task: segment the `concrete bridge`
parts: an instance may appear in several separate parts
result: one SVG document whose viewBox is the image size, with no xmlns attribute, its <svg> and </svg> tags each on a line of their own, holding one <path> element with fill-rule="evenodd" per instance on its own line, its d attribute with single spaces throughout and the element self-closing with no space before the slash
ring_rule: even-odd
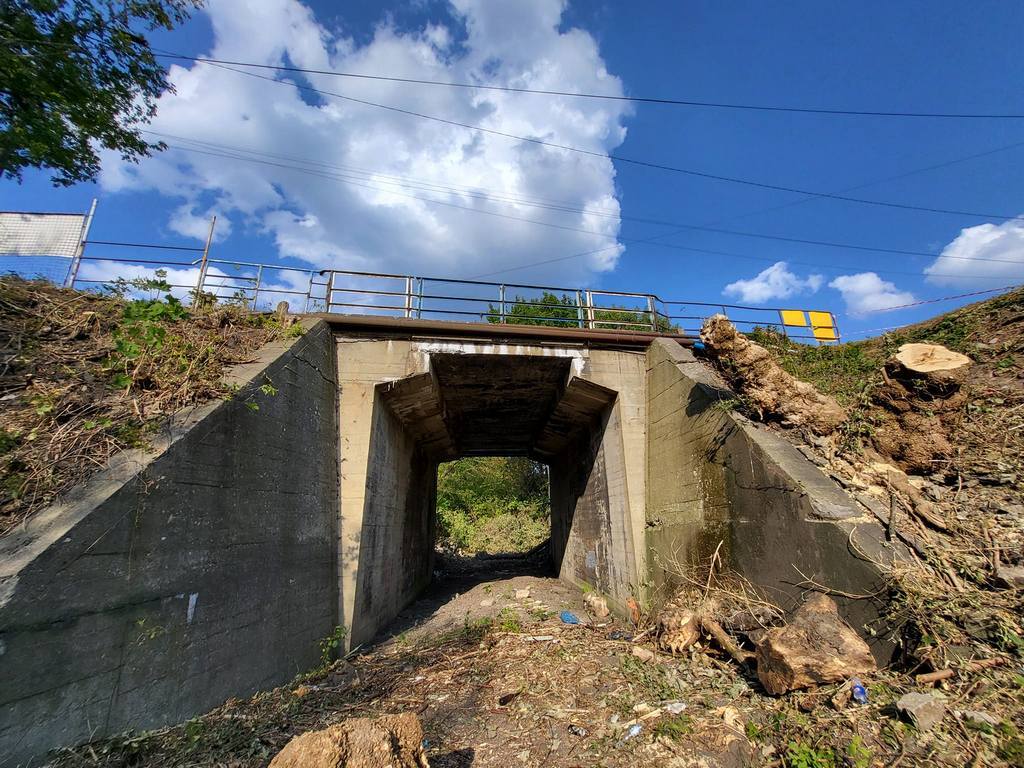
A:
<svg viewBox="0 0 1024 768">
<path fill-rule="evenodd" d="M 129 453 L 0 544 L 0 765 L 16 765 L 50 749 L 117 732 L 180 722 L 232 698 L 280 684 L 319 663 L 318 641 L 343 625 L 348 648 L 366 643 L 427 585 L 432 574 L 437 463 L 471 455 L 527 455 L 550 466 L 552 558 L 562 579 L 599 590 L 620 613 L 630 598 L 647 605 L 674 585 L 680 571 L 719 550 L 724 562 L 786 605 L 798 600 L 807 578 L 846 593 L 870 593 L 881 580 L 876 565 L 850 555 L 850 543 L 882 563 L 893 556 L 881 531 L 855 502 L 788 443 L 723 407 L 732 394 L 692 353 L 685 337 L 636 332 L 330 316 L 307 318 L 304 336 L 266 348 L 261 359 L 235 372 L 239 396 L 179 416 L 152 452 Z M 878 618 L 868 601 L 844 601 L 841 608 L 857 628 Z"/>
</svg>

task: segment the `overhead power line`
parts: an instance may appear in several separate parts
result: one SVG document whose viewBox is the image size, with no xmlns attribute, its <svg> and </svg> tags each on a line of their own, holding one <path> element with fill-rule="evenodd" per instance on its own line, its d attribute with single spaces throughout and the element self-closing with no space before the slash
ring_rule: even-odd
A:
<svg viewBox="0 0 1024 768">
<path fill-rule="evenodd" d="M 576 232 L 612 239 L 625 244 L 642 244 L 652 242 L 653 238 L 641 239 L 624 238 L 616 234 L 558 224 L 471 207 L 414 194 L 400 192 L 371 184 L 348 179 L 337 174 L 256 158 L 230 152 L 224 152 L 171 145 L 176 150 L 277 167 L 349 185 L 423 201 L 429 203 L 471 212 L 560 230 Z M 894 254 L 917 255 L 935 258 L 941 255 L 937 253 L 876 248 L 868 246 L 820 241 L 805 240 L 731 230 L 717 229 L 695 225 L 672 224 L 686 228 L 820 245 L 866 251 L 875 251 Z M 774 262 L 780 260 L 821 269 L 849 269 L 855 267 L 754 256 L 657 242 L 658 247 L 675 250 Z M 556 262 L 613 249 L 618 246 L 609 247 L 534 263 L 523 267 Z M 948 258 L 970 261 L 993 261 L 1015 264 L 1019 262 L 1003 260 L 948 256 Z M 888 270 L 874 270 L 880 272 L 899 274 L 920 274 Z M 580 213 L 586 213 L 585 209 L 576 209 Z"/>
<path fill-rule="evenodd" d="M 540 89 L 477 83 L 457 82 L 330 70 L 326 70 L 190 56 L 171 52 L 158 52 L 158 56 L 171 59 L 199 62 L 205 62 L 311 75 L 319 75 L 364 80 L 392 82 L 463 89 L 480 90 L 639 103 L 722 109 L 840 116 L 949 119 L 1024 119 L 1024 113 L 975 113 L 862 110 L 716 102 L 664 97 L 637 96 Z"/>
<path fill-rule="evenodd" d="M 1024 119 L 1024 112 L 997 112 L 993 113 L 866 110 L 738 103 L 651 96 L 637 96 L 543 89 L 489 84 L 437 80 L 331 70 L 325 70 L 282 65 L 273 65 L 193 56 L 154 49 L 155 56 L 175 60 L 206 62 L 312 75 L 331 76 L 352 79 L 391 82 L 462 89 L 481 90 L 611 101 L 732 110 L 838 116 L 941 119 Z M 0 37 L 0 42 L 8 44 L 56 46 L 88 53 L 89 49 L 81 45 L 7 37 Z"/>
<path fill-rule="evenodd" d="M 189 57 L 196 61 L 209 64 L 235 73 L 310 92 L 397 113 L 515 140 L 623 163 L 717 181 L 789 193 L 807 195 L 850 203 L 939 214 L 964 216 L 989 219 L 1017 219 L 1019 214 L 970 211 L 923 206 L 859 198 L 840 194 L 761 182 L 716 174 L 650 161 L 641 160 L 612 153 L 607 153 L 510 133 L 494 129 L 371 101 L 317 88 L 288 80 L 281 80 L 221 64 L 216 60 Z"/>
</svg>

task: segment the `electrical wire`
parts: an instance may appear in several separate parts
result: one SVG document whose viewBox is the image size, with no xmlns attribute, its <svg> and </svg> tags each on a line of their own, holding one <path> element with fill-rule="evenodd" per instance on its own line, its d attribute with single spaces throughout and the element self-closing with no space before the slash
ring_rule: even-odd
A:
<svg viewBox="0 0 1024 768">
<path fill-rule="evenodd" d="M 993 213 L 940 208 L 858 198 L 844 195 L 774 184 L 703 172 L 666 164 L 632 158 L 612 153 L 600 152 L 532 137 L 523 136 L 411 110 L 361 99 L 287 80 L 281 80 L 221 64 L 213 60 L 195 58 L 196 61 L 247 76 L 321 95 L 337 98 L 367 106 L 515 140 L 575 153 L 693 177 L 789 193 L 807 195 L 850 203 L 938 214 L 985 218 L 1012 219 L 1021 218 L 1020 214 Z"/>
<path fill-rule="evenodd" d="M 347 179 L 338 175 L 237 154 L 170 145 L 175 150 L 277 167 L 379 192 L 397 195 L 470 212 L 557 229 L 614 239 L 618 242 L 629 244 L 643 244 L 647 241 L 621 237 L 617 235 L 588 229 L 573 227 L 490 211 L 417 195 L 405 193 Z M 658 247 L 676 250 L 775 262 L 780 259 L 760 257 L 666 243 L 656 243 Z M 817 242 L 837 247 L 935 257 L 942 255 L 937 253 L 902 251 L 894 249 L 880 249 L 850 244 L 828 243 L 821 241 L 798 241 L 809 243 Z M 619 245 L 615 245 L 593 251 L 554 258 L 516 268 L 522 268 L 561 261 L 614 249 Z M 786 260 L 790 263 L 825 269 L 842 270 L 850 267 Z M 1019 264 L 1015 261 L 949 256 L 957 259 L 973 261 L 992 261 Z M 918 273 L 898 272 L 891 270 L 875 270 L 881 272 L 917 275 Z M 728 230 L 717 230 L 735 234 L 747 234 L 751 236 L 762 236 Z M 698 229 L 709 229 L 694 226 Z"/>
<path fill-rule="evenodd" d="M 972 113 L 863 110 L 839 109 L 701 101 L 697 100 L 661 97 L 635 96 L 540 89 L 477 83 L 455 82 L 317 69 L 190 56 L 167 51 L 160 51 L 155 54 L 163 58 L 196 62 L 205 62 L 231 66 L 244 66 L 254 68 L 307 75 L 317 75 L 366 80 L 449 87 L 454 88 L 505 92 L 638 103 L 753 111 L 843 116 L 950 119 L 1024 119 L 1024 113 Z"/>
</svg>

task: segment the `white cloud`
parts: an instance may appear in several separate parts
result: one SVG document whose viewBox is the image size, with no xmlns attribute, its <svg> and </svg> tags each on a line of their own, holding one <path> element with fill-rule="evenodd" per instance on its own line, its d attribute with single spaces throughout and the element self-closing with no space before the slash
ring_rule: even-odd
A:
<svg viewBox="0 0 1024 768">
<path fill-rule="evenodd" d="M 895 284 L 882 280 L 874 271 L 840 276 L 830 282 L 828 286 L 839 291 L 845 303 L 847 312 L 853 315 L 862 315 L 872 312 L 889 309 L 912 302 L 916 299 L 911 292 L 898 290 Z"/>
<path fill-rule="evenodd" d="M 1017 219 L 998 225 L 989 223 L 963 229 L 957 238 L 945 247 L 938 258 L 924 270 L 927 281 L 933 284 L 982 288 L 1012 284 L 1024 281 L 1024 221 Z"/>
<path fill-rule="evenodd" d="M 600 253 L 531 270 L 509 273 L 501 279 L 583 283 L 596 272 L 613 269 L 621 251 L 614 165 L 605 155 L 624 140 L 628 103 L 351 79 L 316 74 L 300 82 L 355 98 L 596 152 L 599 156 L 587 156 L 319 95 L 208 65 L 171 68 L 170 77 L 178 92 L 162 96 L 152 131 L 209 142 L 192 148 L 218 153 L 209 143 L 257 151 L 264 164 L 170 150 L 133 166 L 107 154 L 101 181 L 107 191 L 154 190 L 181 203 L 169 226 L 184 233 L 198 229 L 193 217 L 210 205 L 247 229 L 269 235 L 281 253 L 322 267 L 470 276 L 580 252 L 611 248 Z M 299 0 L 211 0 L 206 7 L 214 32 L 211 57 L 326 70 L 372 73 L 411 78 L 622 94 L 621 81 L 607 72 L 595 39 L 581 29 L 560 29 L 564 0 L 524 0 L 514 3 L 453 0 L 451 12 L 466 28 L 433 23 L 420 30 L 400 31 L 385 21 L 366 44 L 322 26 Z M 585 210 L 584 214 L 554 210 L 551 204 Z"/>
<path fill-rule="evenodd" d="M 813 274 L 803 278 L 790 271 L 785 261 L 779 261 L 762 271 L 752 279 L 738 280 L 725 286 L 723 293 L 728 296 L 734 296 L 744 303 L 759 304 L 775 299 L 787 298 L 800 293 L 812 293 L 817 291 L 825 281 L 821 275 Z"/>
<path fill-rule="evenodd" d="M 214 211 L 209 210 L 204 213 L 197 214 L 194 206 L 187 203 L 180 206 L 172 213 L 168 223 L 169 228 L 173 231 L 184 236 L 205 242 L 209 235 L 209 229 Z M 218 218 L 214 229 L 213 243 L 220 243 L 230 236 L 232 229 L 231 219 L 222 214 L 217 214 Z"/>
</svg>

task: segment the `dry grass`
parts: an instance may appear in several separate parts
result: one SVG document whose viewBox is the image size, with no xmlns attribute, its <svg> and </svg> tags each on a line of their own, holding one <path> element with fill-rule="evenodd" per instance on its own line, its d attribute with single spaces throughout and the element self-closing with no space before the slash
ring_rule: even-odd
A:
<svg viewBox="0 0 1024 768">
<path fill-rule="evenodd" d="M 226 366 L 250 359 L 254 351 L 283 330 L 272 322 L 233 306 L 189 312 L 165 300 L 141 301 L 57 288 L 45 282 L 5 277 L 0 278 L 0 535 L 5 534 L 106 463 L 112 454 L 126 448 L 147 446 L 148 436 L 175 410 L 232 394 L 221 380 Z"/>
</svg>

